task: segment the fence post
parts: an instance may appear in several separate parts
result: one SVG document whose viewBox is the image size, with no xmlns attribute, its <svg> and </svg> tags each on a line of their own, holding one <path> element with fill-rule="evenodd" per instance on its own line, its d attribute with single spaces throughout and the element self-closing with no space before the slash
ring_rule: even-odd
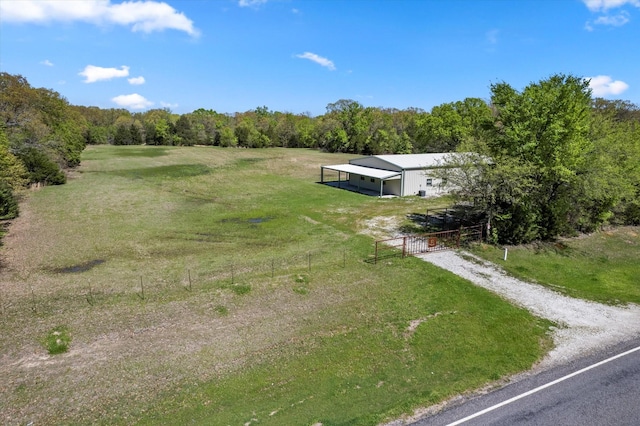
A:
<svg viewBox="0 0 640 426">
<path fill-rule="evenodd" d="M 406 257 L 406 242 L 407 236 L 403 237 L 403 243 L 402 252 L 402 256 L 403 258 Z"/>
<path fill-rule="evenodd" d="M 374 260 L 374 264 L 377 264 L 378 252 L 378 241 L 376 241 L 375 244 L 375 251 Z"/>
<path fill-rule="evenodd" d="M 140 279 L 141 287 L 141 297 L 143 301 L 145 299 L 144 290 L 143 278 L 141 275 Z"/>
<path fill-rule="evenodd" d="M 34 291 L 33 286 L 29 285 L 30 288 L 32 305 L 32 310 L 35 314 L 36 310 L 37 312 L 36 303 L 35 295 Z"/>
</svg>

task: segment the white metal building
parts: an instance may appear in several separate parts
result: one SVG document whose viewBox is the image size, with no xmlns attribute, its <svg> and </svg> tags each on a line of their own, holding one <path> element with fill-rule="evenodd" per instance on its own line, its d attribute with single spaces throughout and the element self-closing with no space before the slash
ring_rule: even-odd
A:
<svg viewBox="0 0 640 426">
<path fill-rule="evenodd" d="M 445 194 L 450 189 L 446 182 L 436 176 L 434 170 L 444 167 L 447 157 L 459 155 L 455 153 L 434 153 L 430 154 L 413 154 L 377 155 L 353 159 L 347 164 L 321 166 L 321 182 L 325 183 L 325 170 L 330 170 L 338 173 L 338 185 L 342 187 L 342 182 L 345 182 L 345 187 L 364 192 L 373 192 L 381 196 L 386 195 L 406 196 L 410 195 L 433 196 Z"/>
</svg>

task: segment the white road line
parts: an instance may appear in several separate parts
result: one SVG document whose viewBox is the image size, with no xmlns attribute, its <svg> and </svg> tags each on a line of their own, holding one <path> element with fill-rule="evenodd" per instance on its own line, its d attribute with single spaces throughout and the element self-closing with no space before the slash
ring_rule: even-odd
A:
<svg viewBox="0 0 640 426">
<path fill-rule="evenodd" d="M 455 426 L 463 423 L 485 414 L 496 409 L 509 404 L 527 396 L 531 395 L 556 384 L 595 368 L 602 365 L 640 350 L 640 346 L 637 347 L 599 362 L 567 375 L 541 386 L 490 407 L 447 425 L 448 426 Z"/>
</svg>

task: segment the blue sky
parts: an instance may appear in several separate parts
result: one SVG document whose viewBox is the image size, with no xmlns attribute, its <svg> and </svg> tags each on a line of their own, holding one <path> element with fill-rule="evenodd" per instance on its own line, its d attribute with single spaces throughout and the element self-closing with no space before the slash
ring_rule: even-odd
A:
<svg viewBox="0 0 640 426">
<path fill-rule="evenodd" d="M 225 113 L 242 112 L 262 106 L 281 112 L 324 114 L 327 105 L 340 99 L 353 99 L 366 106 L 404 109 L 411 107 L 429 110 L 434 106 L 471 97 L 490 98 L 490 84 L 505 81 L 518 90 L 558 72 L 592 79 L 594 96 L 640 102 L 640 0 L 187 0 L 142 1 L 90 0 L 0 0 L 0 71 L 26 76 L 31 85 L 56 90 L 72 104 L 142 111 L 153 108 L 168 108 L 180 114 L 203 108 Z"/>
</svg>

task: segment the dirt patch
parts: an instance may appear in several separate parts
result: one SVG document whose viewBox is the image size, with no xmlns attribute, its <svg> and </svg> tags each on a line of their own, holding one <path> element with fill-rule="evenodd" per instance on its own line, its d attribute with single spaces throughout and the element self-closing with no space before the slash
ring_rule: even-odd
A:
<svg viewBox="0 0 640 426">
<path fill-rule="evenodd" d="M 401 220 L 395 217 L 379 216 L 364 221 L 360 228 L 361 229 L 360 233 L 371 236 L 377 239 L 383 239 L 394 238 L 401 235 L 399 228 Z"/>
<path fill-rule="evenodd" d="M 301 218 L 307 222 L 315 225 L 319 225 L 321 223 L 307 216 L 301 216 Z"/>
<path fill-rule="evenodd" d="M 88 271 L 95 267 L 105 263 L 107 261 L 103 259 L 96 259 L 80 264 L 72 266 L 54 269 L 53 272 L 60 273 L 79 273 Z"/>
</svg>

